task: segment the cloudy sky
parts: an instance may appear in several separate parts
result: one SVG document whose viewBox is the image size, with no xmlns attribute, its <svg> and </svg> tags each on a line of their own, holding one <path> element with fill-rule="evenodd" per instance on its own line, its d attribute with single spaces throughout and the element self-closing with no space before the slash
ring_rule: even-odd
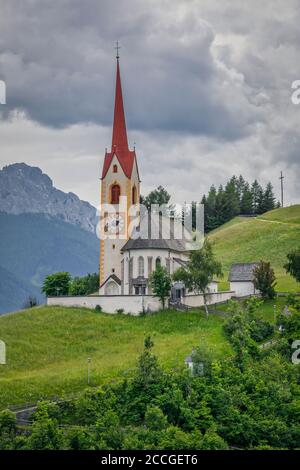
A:
<svg viewBox="0 0 300 470">
<path fill-rule="evenodd" d="M 161 184 L 167 188 L 176 202 L 198 200 L 211 184 L 219 185 L 233 174 L 242 174 L 249 180 L 258 179 L 263 185 L 270 179 L 279 198 L 279 173 L 285 172 L 286 203 L 299 202 L 300 156 L 300 106 L 291 103 L 292 82 L 300 79 L 299 45 L 300 41 L 300 1 L 293 0 L 144 0 L 0 0 L 0 78 L 7 84 L 7 105 L 0 105 L 0 167 L 17 161 L 38 166 L 51 177 L 58 188 L 75 193 L 97 206 L 99 198 L 99 181 L 105 148 L 110 147 L 116 65 L 114 45 L 116 40 L 121 42 L 120 60 L 129 142 L 136 146 L 144 194 Z"/>
</svg>

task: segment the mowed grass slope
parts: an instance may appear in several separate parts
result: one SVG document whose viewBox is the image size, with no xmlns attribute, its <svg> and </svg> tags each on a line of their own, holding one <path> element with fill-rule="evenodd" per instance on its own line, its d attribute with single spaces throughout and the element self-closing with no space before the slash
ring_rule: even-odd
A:
<svg viewBox="0 0 300 470">
<path fill-rule="evenodd" d="M 223 264 L 224 278 L 221 284 L 222 288 L 228 287 L 227 279 L 229 270 L 232 263 L 258 261 L 262 259 L 271 262 L 277 277 L 277 291 L 300 291 L 300 287 L 293 278 L 286 274 L 283 266 L 287 260 L 286 254 L 300 245 L 300 205 L 295 205 L 290 207 L 274 210 L 255 218 L 251 218 L 237 217 L 211 233 L 209 236 L 210 240 L 214 242 L 214 250 L 217 257 Z"/>
<path fill-rule="evenodd" d="M 144 336 L 150 334 L 155 343 L 154 350 L 163 366 L 169 368 L 177 368 L 184 365 L 184 358 L 200 343 L 208 345 L 217 357 L 231 354 L 231 348 L 222 331 L 223 318 L 214 314 L 207 320 L 201 311 L 185 313 L 174 311 L 166 311 L 143 317 L 132 317 L 124 315 L 109 315 L 88 309 L 53 307 L 39 307 L 17 313 L 0 317 L 0 339 L 5 341 L 7 349 L 7 366 L 0 365 L 0 409 L 10 405 L 15 405 L 33 402 L 41 398 L 66 395 L 79 392 L 87 386 L 87 358 L 91 356 L 91 385 L 98 385 L 113 379 L 117 380 L 132 373 L 138 358 L 143 349 Z"/>
</svg>

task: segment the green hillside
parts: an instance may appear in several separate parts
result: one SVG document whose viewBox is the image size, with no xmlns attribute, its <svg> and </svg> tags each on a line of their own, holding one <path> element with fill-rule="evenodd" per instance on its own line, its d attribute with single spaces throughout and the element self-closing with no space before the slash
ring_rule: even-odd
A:
<svg viewBox="0 0 300 470">
<path fill-rule="evenodd" d="M 209 345 L 217 356 L 223 356 L 230 353 L 231 349 L 222 332 L 223 317 L 215 315 L 206 320 L 204 314 L 197 312 L 186 313 L 167 311 L 143 317 L 132 317 L 124 315 L 111 315 L 100 313 L 87 309 L 48 307 L 38 307 L 13 314 L 0 317 L 0 339 L 5 341 L 7 349 L 7 366 L 0 365 L 0 409 L 9 404 L 21 404 L 34 401 L 42 397 L 75 393 L 87 387 L 87 358 L 92 357 L 92 385 L 97 385 L 106 381 L 130 374 L 143 348 L 143 341 L 145 334 L 151 334 L 155 343 L 155 352 L 164 366 L 177 368 L 184 365 L 184 359 L 199 342 Z"/>
<path fill-rule="evenodd" d="M 277 278 L 277 291 L 300 291 L 300 286 L 288 275 L 286 275 L 283 265 L 286 261 L 286 254 L 297 246 L 300 246 L 300 205 L 295 205 L 290 207 L 277 209 L 266 213 L 261 216 L 255 218 L 237 217 L 216 230 L 210 233 L 209 237 L 215 244 L 214 249 L 217 257 L 222 262 L 225 275 L 221 287 L 228 287 L 227 279 L 230 265 L 235 262 L 245 262 L 258 261 L 262 259 L 270 261 L 275 270 Z"/>
</svg>

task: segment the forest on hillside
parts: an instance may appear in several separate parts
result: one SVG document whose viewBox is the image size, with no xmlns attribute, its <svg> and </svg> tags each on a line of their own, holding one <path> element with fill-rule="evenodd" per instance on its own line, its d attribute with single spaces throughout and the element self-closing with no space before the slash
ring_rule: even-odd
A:
<svg viewBox="0 0 300 470">
<path fill-rule="evenodd" d="M 225 185 L 220 185 L 217 189 L 214 184 L 209 189 L 208 193 L 203 195 L 201 201 L 192 201 L 193 219 L 193 228 L 195 228 L 196 203 L 199 202 L 204 205 L 204 224 L 205 234 L 227 222 L 238 215 L 251 216 L 259 215 L 281 206 L 276 200 L 271 182 L 268 182 L 265 188 L 256 180 L 251 183 L 247 182 L 242 175 L 238 176 L 232 176 Z M 170 195 L 166 189 L 160 186 L 158 188 L 150 192 L 146 197 L 142 196 L 140 202 L 145 205 L 148 209 L 154 204 L 162 205 L 164 204 L 169 205 L 171 211 L 173 206 Z"/>
<path fill-rule="evenodd" d="M 251 184 L 244 179 L 242 175 L 238 177 L 232 176 L 225 186 L 221 185 L 217 188 L 213 185 L 210 188 L 208 194 L 203 196 L 201 202 L 204 206 L 205 219 L 204 221 L 206 233 L 216 228 L 229 221 L 236 216 L 241 215 L 250 216 L 262 214 L 275 208 L 281 206 L 275 199 L 272 185 L 269 181 L 264 189 L 256 180 Z"/>
</svg>

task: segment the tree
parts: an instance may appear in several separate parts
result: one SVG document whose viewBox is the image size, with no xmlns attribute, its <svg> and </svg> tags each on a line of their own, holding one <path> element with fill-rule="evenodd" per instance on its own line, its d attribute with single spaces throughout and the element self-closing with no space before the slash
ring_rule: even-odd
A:
<svg viewBox="0 0 300 470">
<path fill-rule="evenodd" d="M 99 288 L 99 275 L 98 273 L 94 273 L 92 274 L 87 274 L 86 276 L 80 277 L 74 277 L 70 283 L 69 292 L 70 295 L 88 295 L 97 292 Z"/>
<path fill-rule="evenodd" d="M 153 431 L 158 431 L 163 430 L 167 427 L 168 423 L 166 416 L 165 416 L 160 408 L 156 406 L 153 406 L 149 405 L 145 414 L 145 424 L 147 428 Z"/>
<path fill-rule="evenodd" d="M 216 203 L 217 193 L 216 188 L 212 185 L 210 188 L 207 198 L 205 196 L 202 199 L 203 202 L 205 207 L 204 208 L 205 221 L 206 223 L 205 230 L 211 230 L 215 227 L 216 223 Z"/>
<path fill-rule="evenodd" d="M 27 449 L 32 450 L 59 450 L 63 445 L 63 432 L 59 429 L 57 420 L 49 416 L 48 407 L 51 411 L 51 405 L 46 402 L 40 402 L 35 413 L 33 417 L 33 422 L 30 435 L 27 442 Z"/>
<path fill-rule="evenodd" d="M 236 181 L 236 189 L 238 194 L 239 200 L 240 204 L 241 202 L 242 196 L 245 190 L 245 186 L 249 184 L 244 180 L 244 179 L 242 175 L 240 175 L 238 179 Z"/>
<path fill-rule="evenodd" d="M 169 295 L 172 284 L 170 275 L 165 268 L 159 265 L 156 268 L 149 277 L 149 280 L 154 296 L 158 297 L 162 303 L 163 310 L 165 307 L 165 300 Z"/>
<path fill-rule="evenodd" d="M 259 209 L 259 205 L 262 197 L 263 191 L 257 180 L 255 180 L 252 185 L 251 188 L 252 199 L 253 205 L 252 209 L 254 214 L 257 214 Z"/>
<path fill-rule="evenodd" d="M 68 295 L 71 278 L 70 274 L 67 272 L 58 272 L 47 276 L 44 281 L 42 288 L 42 292 L 47 296 L 59 296 Z"/>
<path fill-rule="evenodd" d="M 293 277 L 294 277 L 297 282 L 300 282 L 300 247 L 297 248 L 297 249 L 287 254 L 287 256 L 288 262 L 284 265 L 285 271 Z"/>
<path fill-rule="evenodd" d="M 212 248 L 212 245 L 206 238 L 202 249 L 191 251 L 189 260 L 186 267 L 179 268 L 173 275 L 173 279 L 176 281 L 182 281 L 187 289 L 202 293 L 203 295 L 206 314 L 208 317 L 208 311 L 206 299 L 206 295 L 208 286 L 212 281 L 214 276 L 222 276 L 222 267 L 220 262 L 215 259 Z"/>
<path fill-rule="evenodd" d="M 229 220 L 239 214 L 240 210 L 239 198 L 239 194 L 237 188 L 237 181 L 236 177 L 232 177 L 228 183 L 226 184 L 225 191 L 225 215 L 227 220 Z"/>
<path fill-rule="evenodd" d="M 253 204 L 252 193 L 251 191 L 248 183 L 245 183 L 243 190 L 243 192 L 241 198 L 240 208 L 241 214 L 248 215 L 252 214 L 253 208 Z"/>
<path fill-rule="evenodd" d="M 147 207 L 148 211 L 150 209 L 152 204 L 164 205 L 168 205 L 169 202 L 171 197 L 169 193 L 166 190 L 166 189 L 161 186 L 158 186 L 158 188 L 152 191 L 145 197 L 141 196 L 140 200 L 141 204 L 142 204 Z"/>
<path fill-rule="evenodd" d="M 276 294 L 275 291 L 276 281 L 276 277 L 274 271 L 269 262 L 264 262 L 266 261 L 261 260 L 258 266 L 255 267 L 253 271 L 254 276 L 254 280 L 253 282 L 256 289 L 259 290 L 263 298 L 265 299 L 269 298 L 270 299 L 274 298 Z"/>
<path fill-rule="evenodd" d="M 214 226 L 211 228 L 215 228 L 221 225 L 227 221 L 225 207 L 226 209 L 226 195 L 222 185 L 220 185 L 218 189 L 217 195 L 216 198 L 215 215 L 214 220 Z"/>
<path fill-rule="evenodd" d="M 264 199 L 264 191 L 262 187 L 260 185 L 257 194 L 257 203 L 256 212 L 257 214 L 261 214 L 265 212 Z"/>
<path fill-rule="evenodd" d="M 0 450 L 10 450 L 14 448 L 14 442 L 16 434 L 17 428 L 16 423 L 16 419 L 15 415 L 12 411 L 8 410 L 4 410 L 0 412 Z"/>
<path fill-rule="evenodd" d="M 275 198 L 272 184 L 269 182 L 266 187 L 266 189 L 263 195 L 263 199 L 261 207 L 263 213 L 274 209 L 275 207 Z"/>
</svg>

